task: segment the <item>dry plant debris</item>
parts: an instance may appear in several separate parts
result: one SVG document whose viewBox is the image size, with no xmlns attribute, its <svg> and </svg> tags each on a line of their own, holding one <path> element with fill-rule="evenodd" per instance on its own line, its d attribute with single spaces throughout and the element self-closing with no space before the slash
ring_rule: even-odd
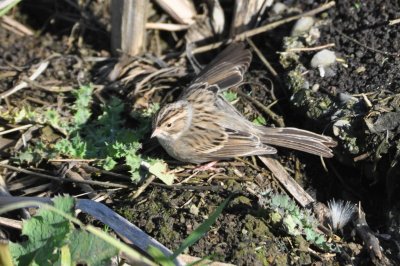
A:
<svg viewBox="0 0 400 266">
<path fill-rule="evenodd" d="M 210 217 L 231 192 L 240 192 L 208 226 L 203 237 L 192 242 L 188 250 L 189 254 L 202 258 L 213 255 L 212 260 L 243 265 L 338 263 L 393 265 L 399 263 L 399 181 L 399 119 L 400 93 L 398 89 L 399 77 L 399 6 L 392 1 L 348 2 L 300 2 L 292 6 L 286 1 L 210 1 L 198 6 L 188 0 L 174 1 L 147 1 L 146 21 L 140 21 L 140 29 L 145 30 L 142 46 L 134 56 L 121 55 L 117 58 L 111 58 L 109 1 L 63 1 L 54 6 L 40 0 L 33 6 L 25 0 L 10 9 L 0 22 L 0 188 L 2 199 L 33 196 L 41 199 L 63 194 L 102 202 L 172 250 L 178 250 L 178 246 Z M 277 167 L 268 170 L 260 158 L 245 158 L 217 164 L 222 172 L 193 172 L 193 165 L 183 165 L 171 160 L 149 136 L 152 116 L 160 106 L 175 99 L 182 87 L 189 83 L 197 68 L 208 62 L 219 51 L 215 49 L 237 39 L 247 42 L 259 59 L 254 60 L 245 83 L 239 89 L 224 92 L 224 96 L 254 123 L 266 125 L 292 125 L 335 135 L 342 142 L 334 160 L 322 164 L 319 159 L 280 149 L 278 157 L 267 161 Z M 353 224 L 363 224 L 356 238 L 347 232 L 352 229 L 351 223 L 344 226 L 339 238 L 334 237 L 327 224 L 316 220 L 310 211 L 299 207 L 287 195 L 288 182 L 293 184 L 290 194 L 303 206 L 315 201 L 326 202 L 333 197 L 362 203 L 363 209 Z M 21 211 L 0 218 L 0 230 L 10 233 L 5 224 L 17 224 L 21 217 L 29 219 L 35 209 L 26 208 Z M 327 64 L 319 62 L 312 68 L 312 56 L 325 49 L 334 53 L 336 59 Z M 10 241 L 23 245 L 19 234 L 12 231 Z M 88 215 L 80 215 L 85 222 L 103 226 Z M 61 245 L 70 231 L 64 231 L 57 243 Z M 35 237 L 34 232 L 23 231 L 32 241 Z M 26 223 L 35 221 L 45 214 L 40 213 Z M 294 23 L 303 17 L 302 21 L 293 29 Z M 278 183 L 274 176 L 282 177 Z"/>
</svg>

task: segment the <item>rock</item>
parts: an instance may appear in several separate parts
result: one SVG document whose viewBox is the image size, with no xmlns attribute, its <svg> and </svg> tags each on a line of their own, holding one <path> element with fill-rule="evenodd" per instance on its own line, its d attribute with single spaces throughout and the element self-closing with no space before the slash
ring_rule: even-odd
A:
<svg viewBox="0 0 400 266">
<path fill-rule="evenodd" d="M 287 10 L 287 6 L 285 4 L 278 2 L 274 4 L 272 8 L 272 12 L 277 15 L 281 14 L 285 11 Z"/>
<path fill-rule="evenodd" d="M 296 22 L 292 30 L 292 36 L 296 36 L 301 34 L 310 30 L 314 23 L 315 22 L 313 17 L 302 17 Z"/>
</svg>

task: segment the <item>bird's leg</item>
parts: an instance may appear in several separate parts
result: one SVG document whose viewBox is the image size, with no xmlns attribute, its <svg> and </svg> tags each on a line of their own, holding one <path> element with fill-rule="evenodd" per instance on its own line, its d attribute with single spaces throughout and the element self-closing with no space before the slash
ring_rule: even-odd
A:
<svg viewBox="0 0 400 266">
<path fill-rule="evenodd" d="M 208 163 L 207 164 L 196 167 L 193 171 L 193 172 L 197 172 L 210 170 L 218 173 L 225 170 L 222 168 L 217 168 L 213 167 L 219 162 L 217 161 L 212 161 Z"/>
</svg>

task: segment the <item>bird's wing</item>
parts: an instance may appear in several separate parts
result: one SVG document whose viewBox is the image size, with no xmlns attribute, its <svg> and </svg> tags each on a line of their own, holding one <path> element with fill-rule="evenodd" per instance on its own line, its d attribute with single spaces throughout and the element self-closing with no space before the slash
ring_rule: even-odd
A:
<svg viewBox="0 0 400 266">
<path fill-rule="evenodd" d="M 276 149 L 270 146 L 266 145 L 261 142 L 259 137 L 252 133 L 225 128 L 224 130 L 228 135 L 227 141 L 224 144 L 222 148 L 208 155 L 217 159 L 238 157 L 256 155 L 274 154 L 277 153 Z"/>
<path fill-rule="evenodd" d="M 189 87 L 188 86 L 187 90 L 191 90 L 198 83 L 205 83 L 209 85 L 214 85 L 218 86 L 222 90 L 224 90 L 237 85 L 243 81 L 243 75 L 247 70 L 250 64 L 252 57 L 251 51 L 245 48 L 245 45 L 242 43 L 232 43 L 224 50 L 202 70 L 200 72 Z"/>
</svg>

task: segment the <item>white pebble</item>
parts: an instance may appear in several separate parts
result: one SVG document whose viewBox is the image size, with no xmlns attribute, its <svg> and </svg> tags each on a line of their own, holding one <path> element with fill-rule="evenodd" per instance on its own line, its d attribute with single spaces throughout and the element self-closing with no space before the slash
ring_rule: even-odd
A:
<svg viewBox="0 0 400 266">
<path fill-rule="evenodd" d="M 336 62 L 336 57 L 335 52 L 325 49 L 320 51 L 314 55 L 311 61 L 311 65 L 313 68 L 317 68 L 321 66 L 324 67 L 330 66 L 331 65 Z"/>
<path fill-rule="evenodd" d="M 287 11 L 287 6 L 285 4 L 278 2 L 273 5 L 272 10 L 273 13 L 278 15 L 283 13 L 286 9 Z"/>
<path fill-rule="evenodd" d="M 296 22 L 292 30 L 292 36 L 295 36 L 307 31 L 310 30 L 314 23 L 314 18 L 312 17 L 302 17 Z"/>
</svg>

